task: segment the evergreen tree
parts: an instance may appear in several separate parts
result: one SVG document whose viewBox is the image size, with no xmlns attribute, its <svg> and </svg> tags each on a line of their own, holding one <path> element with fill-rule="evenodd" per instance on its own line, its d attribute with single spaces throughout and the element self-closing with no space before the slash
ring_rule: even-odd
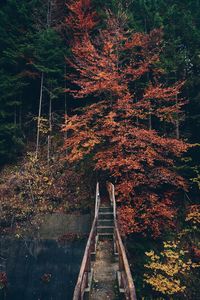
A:
<svg viewBox="0 0 200 300">
<path fill-rule="evenodd" d="M 37 114 L 38 108 L 38 102 L 40 91 L 40 83 L 41 73 L 44 73 L 45 81 L 44 91 L 45 97 L 44 108 L 47 115 L 49 111 L 48 104 L 50 95 L 62 99 L 61 94 L 64 87 L 64 80 L 63 76 L 64 64 L 64 51 L 66 54 L 66 46 L 63 38 L 61 25 L 63 22 L 63 18 L 58 18 L 58 14 L 64 5 L 63 1 L 43 1 L 39 0 L 26 1 L 8 0 L 2 7 L 0 13 L 0 70 L 0 85 L 1 89 L 0 104 L 0 164 L 13 160 L 23 149 L 25 138 L 28 134 L 29 138 L 33 138 L 35 131 L 33 126 L 28 132 L 26 123 L 33 125 L 29 120 Z M 56 108 L 64 110 L 64 103 L 56 104 Z M 50 11 L 49 2 L 52 4 Z M 48 25 L 53 24 L 52 28 Z M 51 19 L 48 15 L 51 14 Z"/>
<path fill-rule="evenodd" d="M 21 119 L 22 99 L 22 95 L 27 84 L 23 73 L 26 62 L 25 55 L 24 57 L 25 50 L 28 46 L 28 37 L 31 26 L 30 18 L 30 2 L 27 6 L 26 1 L 19 2 L 14 0 L 9 0 L 2 8 L 0 12 L 0 65 L 1 69 L 0 76 L 0 86 L 1 90 L 0 101 L 0 115 L 1 119 L 0 126 L 0 164 L 4 163 L 6 160 L 10 160 L 21 151 L 23 144 L 23 136 L 21 130 Z"/>
</svg>

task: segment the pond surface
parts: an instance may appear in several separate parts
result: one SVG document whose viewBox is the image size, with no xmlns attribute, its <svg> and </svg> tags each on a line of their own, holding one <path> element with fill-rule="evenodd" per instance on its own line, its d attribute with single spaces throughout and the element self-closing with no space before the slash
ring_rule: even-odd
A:
<svg viewBox="0 0 200 300">
<path fill-rule="evenodd" d="M 7 258 L 4 264 L 6 265 L 6 271 L 8 279 L 8 285 L 7 289 L 4 293 L 3 291 L 0 299 L 5 300 L 58 300 L 71 299 L 78 274 L 85 246 L 86 240 L 79 240 L 71 242 L 67 242 L 64 244 L 60 244 L 53 240 L 45 240 L 35 243 L 28 241 L 26 242 L 18 240 L 9 240 L 4 241 L 4 245 L 9 251 Z M 46 277 L 50 279 L 45 280 L 45 273 Z"/>
<path fill-rule="evenodd" d="M 0 242 L 0 271 L 6 272 L 8 280 L 7 288 L 3 290 L 0 289 L 0 300 L 71 300 L 79 271 L 87 240 L 86 235 L 84 238 L 73 240 L 66 240 L 63 242 L 58 242 L 54 235 L 54 238 L 42 239 L 38 240 L 2 238 Z M 84 235 L 89 229 L 89 218 L 87 218 L 87 225 L 83 220 L 84 226 Z M 80 226 L 81 220 L 77 220 L 79 225 Z M 78 234 L 80 234 L 80 230 L 78 230 Z"/>
</svg>

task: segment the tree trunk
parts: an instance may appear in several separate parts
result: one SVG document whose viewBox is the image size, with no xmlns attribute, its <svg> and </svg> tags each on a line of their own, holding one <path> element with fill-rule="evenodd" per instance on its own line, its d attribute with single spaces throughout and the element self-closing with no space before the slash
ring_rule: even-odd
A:
<svg viewBox="0 0 200 300">
<path fill-rule="evenodd" d="M 21 130 L 22 126 L 22 109 L 20 105 L 19 114 L 19 127 Z"/>
<path fill-rule="evenodd" d="M 65 91 L 65 99 L 64 108 L 65 115 L 67 115 L 67 95 Z M 66 63 L 65 66 L 65 89 L 66 91 L 66 86 L 67 88 L 66 83 L 66 72 L 67 74 Z"/>
<path fill-rule="evenodd" d="M 175 124 L 176 128 L 176 138 L 179 139 L 180 137 L 180 131 L 179 126 L 180 128 L 179 115 L 177 111 Z M 178 104 L 178 98 L 176 95 L 176 107 Z"/>
<path fill-rule="evenodd" d="M 14 118 L 14 124 L 16 127 L 17 123 L 17 109 L 15 104 Z"/>
<path fill-rule="evenodd" d="M 51 145 L 51 141 L 52 125 L 52 95 L 50 90 L 49 101 L 49 125 L 48 140 L 47 158 L 48 164 L 49 166 L 50 160 Z"/>
<path fill-rule="evenodd" d="M 51 0 L 48 0 L 47 7 L 48 5 L 47 10 L 47 27 L 48 29 L 51 25 Z"/>
<path fill-rule="evenodd" d="M 42 106 L 43 90 L 43 84 L 44 78 L 44 74 L 42 71 L 41 78 L 40 94 L 39 105 L 38 117 L 37 128 L 37 134 L 36 149 L 36 160 L 38 157 L 39 145 L 40 133 L 40 129 L 41 113 Z"/>
<path fill-rule="evenodd" d="M 152 130 L 152 115 L 150 111 L 149 114 L 149 130 Z"/>
</svg>

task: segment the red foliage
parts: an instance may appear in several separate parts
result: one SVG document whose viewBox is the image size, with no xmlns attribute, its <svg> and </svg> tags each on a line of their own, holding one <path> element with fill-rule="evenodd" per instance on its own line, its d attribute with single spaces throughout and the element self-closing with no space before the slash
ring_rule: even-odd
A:
<svg viewBox="0 0 200 300">
<path fill-rule="evenodd" d="M 162 31 L 158 29 L 154 30 L 148 34 L 140 33 L 130 33 L 120 24 L 119 19 L 115 19 L 111 14 L 107 12 L 107 27 L 99 31 L 99 35 L 94 38 L 87 33 L 80 39 L 74 39 L 72 46 L 72 57 L 68 64 L 76 71 L 67 78 L 79 88 L 75 90 L 68 89 L 67 91 L 73 94 L 75 98 L 83 98 L 89 95 L 99 96 L 98 102 L 87 107 L 77 114 L 67 118 L 62 130 L 68 132 L 68 137 L 65 141 L 64 148 L 68 149 L 68 161 L 77 161 L 87 158 L 89 154 L 95 162 L 95 168 L 112 177 L 116 183 L 117 197 L 120 206 L 119 213 L 122 227 L 126 233 L 135 232 L 150 233 L 155 237 L 160 235 L 162 230 L 173 226 L 176 210 L 173 206 L 173 198 L 174 192 L 180 189 L 186 189 L 187 187 L 182 177 L 178 176 L 174 169 L 174 160 L 187 150 L 188 145 L 182 141 L 171 137 L 164 136 L 157 130 L 151 130 L 149 123 L 150 118 L 155 118 L 157 123 L 162 127 L 163 122 L 174 123 L 184 101 L 178 97 L 183 82 L 176 83 L 171 87 L 167 87 L 158 82 L 163 71 L 159 66 L 159 57 L 162 41 Z M 139 93 L 133 88 L 135 81 L 145 77 L 149 79 L 140 89 Z M 82 1 L 75 1 L 79 6 Z"/>
<path fill-rule="evenodd" d="M 91 10 L 91 1 L 89 0 L 81 0 L 77 1 L 75 0 L 71 0 L 66 5 L 69 11 L 69 15 L 66 19 L 66 23 L 73 32 L 75 36 L 86 34 L 86 33 L 91 31 L 95 26 L 97 22 L 96 21 L 96 14 L 95 12 Z"/>
<path fill-rule="evenodd" d="M 123 206 L 119 208 L 119 224 L 120 222 L 122 232 L 127 233 L 135 232 L 136 233 L 143 233 L 143 235 L 151 234 L 153 237 L 157 237 L 161 235 L 162 231 L 174 227 L 174 219 L 176 211 L 173 206 L 173 202 L 170 196 L 166 194 L 159 198 L 158 194 L 148 193 L 143 193 L 140 195 L 135 197 L 133 203 L 132 201 L 132 206 Z"/>
</svg>

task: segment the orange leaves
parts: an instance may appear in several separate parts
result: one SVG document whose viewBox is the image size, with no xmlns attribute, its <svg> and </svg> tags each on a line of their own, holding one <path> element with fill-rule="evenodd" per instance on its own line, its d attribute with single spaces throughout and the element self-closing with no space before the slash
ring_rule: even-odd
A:
<svg viewBox="0 0 200 300">
<path fill-rule="evenodd" d="M 64 144 L 63 148 L 68 150 L 70 154 L 69 156 L 68 154 L 68 160 L 71 162 L 75 161 L 80 160 L 86 155 L 92 152 L 93 148 L 100 143 L 100 140 L 93 130 L 91 129 L 89 124 L 92 120 L 92 115 L 90 119 L 85 120 L 84 116 L 75 115 L 71 117 L 67 117 L 65 120 L 65 124 L 61 130 L 68 133 L 68 138 L 66 138 Z"/>
<path fill-rule="evenodd" d="M 135 228 L 136 232 L 139 231 L 139 227 L 136 226 L 138 225 L 134 222 L 135 216 L 135 209 L 130 206 L 128 206 L 124 205 L 123 207 L 118 210 L 119 215 L 119 219 L 120 229 L 121 233 L 124 234 L 130 233 L 132 232 L 132 228 Z"/>
<path fill-rule="evenodd" d="M 121 227 L 122 231 L 127 234 L 128 233 L 140 233 L 144 235 L 150 235 L 156 238 L 162 233 L 162 231 L 174 226 L 174 219 L 176 211 L 173 207 L 173 201 L 166 196 L 168 195 L 164 195 L 163 198 L 154 193 L 150 194 L 146 193 L 135 197 L 134 204 L 126 206 L 126 205 L 119 208 L 119 220 Z"/>
<path fill-rule="evenodd" d="M 66 19 L 66 23 L 74 33 L 76 35 L 81 35 L 91 31 L 96 25 L 97 24 L 96 17 L 96 13 L 91 11 L 91 1 L 89 0 L 73 0 L 68 4 L 66 4 L 70 12 L 70 13 Z"/>
<path fill-rule="evenodd" d="M 130 76 L 135 80 L 139 78 L 143 75 L 147 73 L 149 70 L 149 63 L 147 62 L 143 62 L 141 63 L 132 63 L 126 67 L 126 75 L 127 77 Z"/>
<path fill-rule="evenodd" d="M 150 71 L 152 67 L 159 59 L 159 54 L 162 35 L 161 30 L 153 30 L 150 34 L 138 33 L 132 34 L 125 29 L 118 19 L 113 16 L 111 12 L 107 12 L 107 27 L 99 32 L 95 38 L 91 35 L 88 29 L 82 32 L 81 38 L 75 36 L 72 40 L 72 46 L 71 50 L 73 55 L 67 62 L 78 74 L 75 79 L 73 75 L 69 75 L 67 79 L 79 87 L 77 91 L 69 90 L 75 98 L 83 98 L 89 95 L 107 95 L 107 97 L 116 100 L 129 95 L 129 83 L 139 78 Z M 88 11 L 92 14 L 89 3 L 89 1 L 85 10 L 82 0 L 78 0 L 69 5 L 70 10 L 77 14 L 77 20 Z M 75 24 L 71 24 L 71 27 L 74 28 L 75 33 L 80 31 Z M 81 29 L 85 26 L 81 24 Z M 69 18 L 69 23 L 71 22 Z"/>
<path fill-rule="evenodd" d="M 126 49 L 132 49 L 135 47 L 147 48 L 145 47 L 152 48 L 159 47 L 159 51 L 162 39 L 163 34 L 161 29 L 155 29 L 151 31 L 149 35 L 144 33 L 138 32 L 132 34 L 126 41 L 124 47 Z"/>
<path fill-rule="evenodd" d="M 117 199 L 120 206 L 119 211 L 122 229 L 126 233 L 140 233 L 146 235 L 151 235 L 155 238 L 162 234 L 163 230 L 172 227 L 175 217 L 176 211 L 173 207 L 173 201 L 174 193 L 169 192 L 188 188 L 183 178 L 174 171 L 174 159 L 182 154 L 189 147 L 183 141 L 159 136 L 156 131 L 144 129 L 134 125 L 130 116 L 119 112 L 119 107 L 111 106 L 106 106 L 106 101 L 89 106 L 84 109 L 82 114 L 76 115 L 69 118 L 68 125 L 65 130 L 69 129 L 69 135 L 65 142 L 65 148 L 68 149 L 68 161 L 80 161 L 90 154 L 95 164 L 95 169 L 110 175 L 115 179 L 116 183 Z"/>
<path fill-rule="evenodd" d="M 174 99 L 180 92 L 181 87 L 183 86 L 185 82 L 184 81 L 182 82 L 176 83 L 174 86 L 166 87 L 160 84 L 156 86 L 150 85 L 148 87 L 145 92 L 144 97 L 144 99 L 156 99 L 165 100 L 165 99 L 169 101 L 170 100 L 174 100 Z"/>
<path fill-rule="evenodd" d="M 159 84 L 155 85 L 149 84 L 144 93 L 142 101 L 139 101 L 136 105 L 137 109 L 142 111 L 142 112 L 148 116 L 148 112 L 151 112 L 151 116 L 155 116 L 162 121 L 165 121 L 170 123 L 174 123 L 176 119 L 177 114 L 181 112 L 181 108 L 186 102 L 185 100 L 179 97 L 178 96 L 182 87 L 184 84 L 184 82 L 179 82 L 174 85 L 175 86 L 166 87 L 162 84 Z"/>
<path fill-rule="evenodd" d="M 103 49 L 105 52 L 106 53 L 110 54 L 113 50 L 113 46 L 114 46 L 112 42 L 110 41 L 108 41 L 104 43 L 104 48 Z"/>
<path fill-rule="evenodd" d="M 199 225 L 200 223 L 200 205 L 198 204 L 194 205 L 190 205 L 187 210 L 187 212 L 186 221 L 192 223 L 194 225 Z"/>
<path fill-rule="evenodd" d="M 135 47 L 140 47 L 145 46 L 143 45 L 147 42 L 145 38 L 147 36 L 143 33 L 142 33 L 136 32 L 138 33 L 134 33 L 125 43 L 125 46 L 124 44 L 125 49 L 131 49 Z"/>
<path fill-rule="evenodd" d="M 82 109 L 80 113 L 69 117 L 63 128 L 68 134 L 63 147 L 68 151 L 67 159 L 71 162 L 88 159 L 95 164 L 94 168 L 105 175 L 114 178 L 116 185 L 117 197 L 120 208 L 119 212 L 123 231 L 127 233 L 135 232 L 146 234 L 151 234 L 155 237 L 161 235 L 162 231 L 172 227 L 176 211 L 173 207 L 173 202 L 174 192 L 183 189 L 188 189 L 184 179 L 175 172 L 174 167 L 175 160 L 188 150 L 188 145 L 182 141 L 163 136 L 163 122 L 168 122 L 173 124 L 184 103 L 183 99 L 177 99 L 184 82 L 179 82 L 169 87 L 159 83 L 162 71 L 159 66 L 159 62 L 162 43 L 162 31 L 158 29 L 152 31 L 148 34 L 129 32 L 119 18 L 115 18 L 111 13 L 107 11 L 107 23 L 104 29 L 100 30 L 95 37 L 89 33 L 90 25 L 81 37 L 74 37 L 72 45 L 72 56 L 68 63 L 74 70 L 74 74 L 69 75 L 67 79 L 76 86 L 78 90 L 67 90 L 76 98 L 96 97 L 97 102 Z M 79 0 L 76 7 L 80 19 L 85 12 Z M 152 127 L 153 121 L 156 122 L 157 131 L 148 129 Z M 91 14 L 89 6 L 85 9 Z M 76 32 L 77 25 L 73 28 Z M 105 101 L 99 101 L 102 97 Z"/>
</svg>

